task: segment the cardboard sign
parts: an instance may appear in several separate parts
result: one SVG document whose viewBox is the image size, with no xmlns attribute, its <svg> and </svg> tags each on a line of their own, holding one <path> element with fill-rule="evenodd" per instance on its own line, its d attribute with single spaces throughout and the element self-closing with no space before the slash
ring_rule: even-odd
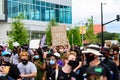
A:
<svg viewBox="0 0 120 80">
<path fill-rule="evenodd" d="M 58 27 L 60 26 L 56 27 L 51 27 L 52 41 L 52 45 L 54 46 L 67 45 L 68 45 L 67 36 L 66 31 L 66 27 L 64 26 Z"/>
</svg>

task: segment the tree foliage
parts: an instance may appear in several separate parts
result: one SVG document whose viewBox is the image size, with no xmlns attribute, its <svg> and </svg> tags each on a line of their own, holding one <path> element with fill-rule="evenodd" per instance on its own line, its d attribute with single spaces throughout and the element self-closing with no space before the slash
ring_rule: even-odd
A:
<svg viewBox="0 0 120 80">
<path fill-rule="evenodd" d="M 13 19 L 11 30 L 8 36 L 9 36 L 10 40 L 9 41 L 10 44 L 8 44 L 12 46 L 11 43 L 16 42 L 17 42 L 21 45 L 29 43 L 28 42 L 28 34 L 26 28 L 24 26 L 24 22 L 23 24 L 22 19 L 25 17 L 21 14 L 18 16 L 17 16 L 14 18 Z"/>
<path fill-rule="evenodd" d="M 97 43 L 101 41 L 98 39 L 96 34 L 94 34 L 94 29 L 93 18 L 91 17 L 92 18 L 88 18 L 86 27 L 87 27 L 86 33 L 85 36 L 85 40 L 89 41 L 91 43 Z"/>
<path fill-rule="evenodd" d="M 67 33 L 68 38 L 70 45 L 74 44 L 75 45 L 81 45 L 81 41 L 82 43 L 81 38 L 79 28 L 80 27 L 73 27 L 75 28 L 71 28 Z"/>
<path fill-rule="evenodd" d="M 51 43 L 52 39 L 51 32 L 51 27 L 56 26 L 57 26 L 57 23 L 55 19 L 52 19 L 48 24 L 48 26 L 46 30 L 46 42 L 48 46 L 50 46 L 52 42 Z"/>
<path fill-rule="evenodd" d="M 106 31 L 104 32 L 103 33 L 104 34 L 103 38 L 104 42 L 106 40 L 119 40 L 119 34 L 117 33 L 110 33 Z M 101 39 L 102 32 L 101 34 L 100 32 L 98 35 L 97 33 L 97 38 Z"/>
</svg>

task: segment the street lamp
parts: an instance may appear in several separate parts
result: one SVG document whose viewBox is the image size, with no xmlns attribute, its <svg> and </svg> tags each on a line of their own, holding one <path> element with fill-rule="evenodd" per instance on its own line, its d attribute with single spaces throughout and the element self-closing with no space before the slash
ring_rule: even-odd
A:
<svg viewBox="0 0 120 80">
<path fill-rule="evenodd" d="M 106 3 L 101 3 L 101 44 L 103 49 L 104 45 L 104 40 L 103 33 L 103 29 L 104 25 L 106 25 L 112 22 L 116 21 L 120 21 L 120 15 L 116 15 L 116 18 L 112 20 L 105 23 L 103 23 L 103 4 L 104 4 Z"/>
<path fill-rule="evenodd" d="M 104 27 L 103 22 L 103 4 L 104 4 L 106 3 L 101 3 L 101 41 L 102 49 L 104 47 L 104 43 L 103 32 L 103 25 Z"/>
</svg>

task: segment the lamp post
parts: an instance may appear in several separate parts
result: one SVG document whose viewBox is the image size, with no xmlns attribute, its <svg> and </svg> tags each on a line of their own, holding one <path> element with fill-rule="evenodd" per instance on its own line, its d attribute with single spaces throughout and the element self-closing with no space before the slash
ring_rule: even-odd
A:
<svg viewBox="0 0 120 80">
<path fill-rule="evenodd" d="M 104 45 L 104 41 L 103 32 L 103 25 L 104 27 L 103 22 L 103 3 L 101 3 L 101 44 L 103 49 Z"/>
<path fill-rule="evenodd" d="M 103 4 L 104 4 L 106 3 L 101 3 L 101 44 L 103 49 L 104 45 L 104 41 L 103 30 L 104 25 L 106 25 L 115 21 L 120 21 L 120 15 L 116 15 L 116 18 L 112 20 L 105 23 L 103 23 Z"/>
</svg>

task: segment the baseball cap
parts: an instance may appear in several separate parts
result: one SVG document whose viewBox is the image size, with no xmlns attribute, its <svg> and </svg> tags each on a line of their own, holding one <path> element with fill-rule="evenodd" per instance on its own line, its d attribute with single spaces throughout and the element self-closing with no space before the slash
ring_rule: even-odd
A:
<svg viewBox="0 0 120 80">
<path fill-rule="evenodd" d="M 57 59 L 59 58 L 55 55 L 54 54 L 50 54 L 50 58 L 52 56 L 56 58 Z"/>
<path fill-rule="evenodd" d="M 60 57 L 60 54 L 57 52 L 55 52 L 54 55 L 58 57 Z"/>
<path fill-rule="evenodd" d="M 103 54 L 110 54 L 110 49 L 108 48 L 102 48 L 100 52 Z"/>
<path fill-rule="evenodd" d="M 89 67 L 87 70 L 87 74 L 91 74 L 99 76 L 103 76 L 101 75 L 105 76 L 106 74 L 104 67 L 100 66 L 91 66 L 93 67 Z"/>
<path fill-rule="evenodd" d="M 8 56 L 6 55 L 10 56 L 11 54 L 11 53 L 7 51 L 3 51 L 2 54 L 2 56 Z"/>
<path fill-rule="evenodd" d="M 85 50 L 81 52 L 86 54 L 87 53 L 91 53 L 95 55 L 100 56 L 102 55 L 99 50 L 100 50 L 100 47 L 99 46 L 95 44 L 92 44 L 88 46 L 86 50 Z"/>
</svg>

